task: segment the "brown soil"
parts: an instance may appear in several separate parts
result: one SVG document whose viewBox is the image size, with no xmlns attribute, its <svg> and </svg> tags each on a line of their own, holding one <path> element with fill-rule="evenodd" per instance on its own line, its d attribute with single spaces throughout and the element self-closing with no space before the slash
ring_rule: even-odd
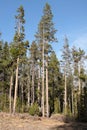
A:
<svg viewBox="0 0 87 130">
<path fill-rule="evenodd" d="M 2 113 L 1 111 L 0 116 L 0 130 L 87 130 L 87 123 L 77 123 L 75 122 L 65 123 L 62 121 L 58 121 L 57 119 L 49 118 L 44 118 L 35 116 L 33 117 L 27 114 L 19 114 L 11 115 L 6 113 Z"/>
</svg>

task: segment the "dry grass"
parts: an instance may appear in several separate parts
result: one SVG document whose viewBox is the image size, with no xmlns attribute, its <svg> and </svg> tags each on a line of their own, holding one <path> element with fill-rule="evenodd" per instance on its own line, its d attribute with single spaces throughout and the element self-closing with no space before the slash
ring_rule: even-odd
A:
<svg viewBox="0 0 87 130">
<path fill-rule="evenodd" d="M 28 114 L 20 114 L 12 115 L 5 113 L 0 113 L 0 130 L 66 130 L 64 129 L 69 130 L 80 130 L 80 127 L 82 128 L 83 126 L 84 128 L 83 130 L 87 130 L 85 129 L 86 127 L 87 129 L 87 124 L 85 123 L 86 124 L 80 123 L 74 123 L 76 122 L 71 123 L 67 123 L 61 122 L 57 120 L 49 118 L 43 118 L 34 116 L 36 117 L 29 116 Z M 75 129 L 75 128 L 79 128 L 79 129 Z"/>
</svg>

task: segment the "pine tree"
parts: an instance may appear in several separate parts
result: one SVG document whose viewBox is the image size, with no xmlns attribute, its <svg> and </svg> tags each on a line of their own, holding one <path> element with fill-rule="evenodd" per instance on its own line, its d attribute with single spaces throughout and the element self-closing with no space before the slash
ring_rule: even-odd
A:
<svg viewBox="0 0 87 130">
<path fill-rule="evenodd" d="M 36 37 L 40 40 L 37 40 L 41 43 L 42 47 L 42 114 L 44 118 L 45 114 L 44 101 L 44 93 L 45 95 L 44 91 L 45 87 L 44 81 L 45 75 L 44 71 L 45 73 L 45 61 L 46 63 L 46 116 L 49 117 L 49 109 L 48 94 L 48 57 L 49 47 L 49 43 L 52 42 L 56 41 L 55 35 L 56 31 L 54 28 L 54 25 L 52 21 L 53 17 L 53 16 L 50 5 L 47 3 L 46 4 L 43 11 L 43 15 L 41 20 L 39 24 L 38 30 L 38 34 L 37 32 Z M 46 56 L 46 60 L 45 58 Z"/>
<path fill-rule="evenodd" d="M 18 15 L 16 17 L 15 15 L 16 21 L 16 25 L 15 30 L 16 30 L 14 38 L 14 41 L 11 48 L 11 53 L 13 58 L 16 62 L 16 71 L 15 86 L 14 98 L 13 109 L 13 113 L 15 113 L 16 104 L 17 96 L 18 82 L 18 76 L 19 64 L 21 60 L 22 57 L 24 57 L 22 56 L 26 54 L 26 50 L 28 46 L 28 41 L 24 42 L 24 36 L 25 36 L 24 32 L 24 28 L 23 24 L 25 23 L 24 14 L 24 10 L 22 6 L 20 6 L 17 11 Z"/>
<path fill-rule="evenodd" d="M 7 42 L 4 43 L 3 41 L 0 41 L 0 90 L 2 94 L 1 95 L 3 98 L 3 100 L 0 99 L 2 103 L 0 103 L 5 105 L 1 105 L 1 108 L 4 110 L 7 106 L 8 108 L 8 103 L 5 101 L 8 101 L 8 97 L 9 83 L 9 69 L 8 65 L 10 61 L 9 46 Z M 8 112 L 8 109 L 7 110 Z"/>
<path fill-rule="evenodd" d="M 75 110 L 74 110 L 77 115 L 78 113 L 78 119 L 80 116 L 80 111 L 81 113 L 80 109 L 82 105 L 80 104 L 83 104 L 79 102 L 82 102 L 82 85 L 84 80 L 85 82 L 85 75 L 83 69 L 84 71 L 83 67 L 84 69 L 83 65 L 84 67 L 85 54 L 84 50 L 79 49 L 81 48 L 77 49 L 74 47 L 72 49 L 73 62 L 74 70 L 74 82 L 77 82 L 77 84 L 74 84 L 74 88 L 76 88 L 76 91 L 77 99 L 75 99 L 75 102 L 76 106 Z"/>
<path fill-rule="evenodd" d="M 66 115 L 67 113 L 68 103 L 67 98 L 68 100 L 68 96 L 67 93 L 68 95 L 67 91 L 68 91 L 67 85 L 68 77 L 69 77 L 71 73 L 69 72 L 72 72 L 70 64 L 71 64 L 71 55 L 70 51 L 67 37 L 65 37 L 65 41 L 63 42 L 65 42 L 63 47 L 62 56 L 62 64 L 64 76 L 64 111 Z"/>
</svg>

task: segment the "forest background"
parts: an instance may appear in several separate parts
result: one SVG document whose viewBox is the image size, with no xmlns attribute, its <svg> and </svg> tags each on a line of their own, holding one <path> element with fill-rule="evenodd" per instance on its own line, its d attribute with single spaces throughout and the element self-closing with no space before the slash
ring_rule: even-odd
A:
<svg viewBox="0 0 87 130">
<path fill-rule="evenodd" d="M 6 111 L 15 114 L 15 112 L 28 112 L 32 115 L 36 115 L 35 114 L 49 117 L 53 113 L 63 113 L 66 115 L 73 116 L 84 121 L 87 120 L 87 92 L 86 88 L 87 84 L 86 59 L 87 59 L 86 52 L 87 30 L 86 25 L 87 24 L 86 19 L 86 0 L 83 2 L 71 2 L 67 0 L 66 2 L 57 2 L 59 1 L 54 2 L 50 0 L 46 1 L 37 1 L 39 2 L 31 1 L 21 1 L 14 2 L 9 0 L 7 3 L 3 1 L 1 5 L 1 21 L 0 28 L 1 32 L 0 43 L 0 107 L 1 111 Z"/>
</svg>

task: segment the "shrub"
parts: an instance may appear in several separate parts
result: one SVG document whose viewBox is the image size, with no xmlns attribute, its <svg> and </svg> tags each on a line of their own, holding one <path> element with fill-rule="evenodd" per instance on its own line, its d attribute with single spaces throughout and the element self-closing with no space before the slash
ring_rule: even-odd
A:
<svg viewBox="0 0 87 130">
<path fill-rule="evenodd" d="M 60 113 L 60 108 L 58 99 L 56 98 L 54 102 L 54 111 L 55 115 L 56 113 Z"/>
<path fill-rule="evenodd" d="M 39 107 L 37 103 L 34 103 L 29 109 L 29 114 L 33 116 L 36 115 L 38 115 L 39 117 L 40 112 L 39 111 Z"/>
</svg>

